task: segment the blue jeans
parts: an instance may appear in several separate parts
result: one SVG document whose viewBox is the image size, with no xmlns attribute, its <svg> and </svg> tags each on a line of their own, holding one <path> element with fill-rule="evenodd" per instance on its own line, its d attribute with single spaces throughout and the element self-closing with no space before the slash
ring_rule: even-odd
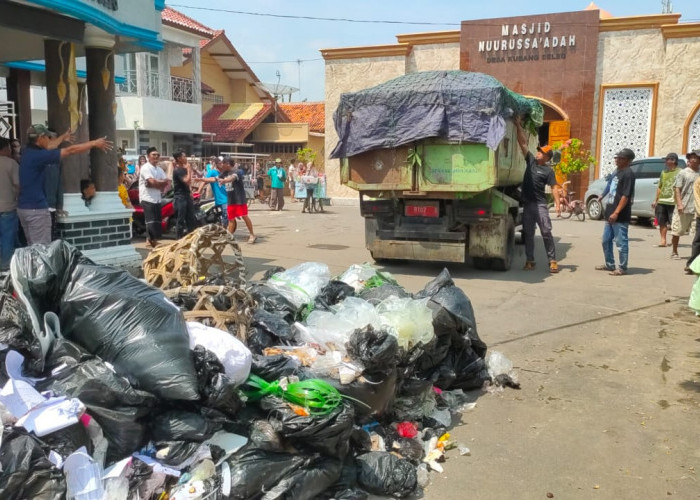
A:
<svg viewBox="0 0 700 500">
<path fill-rule="evenodd" d="M 617 222 L 611 224 L 606 221 L 602 239 L 602 244 L 605 260 L 605 266 L 611 269 L 616 268 L 613 250 L 613 240 L 617 247 L 619 255 L 619 269 L 626 272 L 628 265 L 628 256 L 629 252 L 628 237 L 628 229 L 629 223 L 621 223 Z"/>
<path fill-rule="evenodd" d="M 18 218 L 15 210 L 7 212 L 0 212 L 0 268 L 4 270 L 9 268 L 10 261 L 13 255 L 16 244 L 18 228 Z"/>
</svg>

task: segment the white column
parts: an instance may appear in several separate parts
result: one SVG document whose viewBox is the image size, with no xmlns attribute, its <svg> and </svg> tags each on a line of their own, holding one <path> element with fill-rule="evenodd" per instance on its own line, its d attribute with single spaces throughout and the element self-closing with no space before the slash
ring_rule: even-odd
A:
<svg viewBox="0 0 700 500">
<path fill-rule="evenodd" d="M 193 79 L 193 100 L 195 104 L 201 103 L 201 69 L 200 46 L 192 47 L 192 57 Z"/>
</svg>

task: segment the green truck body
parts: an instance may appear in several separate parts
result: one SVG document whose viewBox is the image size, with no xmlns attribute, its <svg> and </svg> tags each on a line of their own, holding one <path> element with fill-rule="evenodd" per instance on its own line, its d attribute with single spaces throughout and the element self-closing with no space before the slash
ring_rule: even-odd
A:
<svg viewBox="0 0 700 500">
<path fill-rule="evenodd" d="M 506 134 L 495 151 L 483 144 L 469 143 L 452 143 L 438 139 L 427 139 L 397 148 L 372 150 L 341 160 L 341 182 L 359 192 L 361 212 L 366 222 L 366 245 L 374 259 L 406 259 L 428 261 L 466 262 L 469 256 L 476 268 L 510 269 L 515 241 L 515 228 L 519 221 L 518 188 L 522 181 L 526 163 L 518 145 L 514 124 L 506 121 Z"/>
</svg>

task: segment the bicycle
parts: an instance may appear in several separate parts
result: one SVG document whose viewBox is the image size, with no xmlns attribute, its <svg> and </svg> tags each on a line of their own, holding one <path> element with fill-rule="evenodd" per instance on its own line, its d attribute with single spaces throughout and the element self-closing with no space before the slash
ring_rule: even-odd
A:
<svg viewBox="0 0 700 500">
<path fill-rule="evenodd" d="M 571 181 L 567 181 L 562 184 L 561 188 L 567 194 L 560 197 L 561 218 L 568 219 L 574 215 L 581 221 L 585 221 L 585 203 L 581 200 L 574 200 L 573 196 L 575 192 L 566 190 L 567 184 L 571 184 Z"/>
</svg>

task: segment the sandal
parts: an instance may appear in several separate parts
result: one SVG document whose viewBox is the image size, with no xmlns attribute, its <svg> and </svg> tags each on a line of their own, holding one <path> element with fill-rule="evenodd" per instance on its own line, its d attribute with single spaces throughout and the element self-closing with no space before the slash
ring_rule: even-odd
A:
<svg viewBox="0 0 700 500">
<path fill-rule="evenodd" d="M 526 261 L 525 266 L 524 264 L 523 270 L 527 271 L 531 271 L 535 269 L 535 262 L 533 261 Z"/>
<path fill-rule="evenodd" d="M 679 253 L 672 253 L 670 258 L 674 260 L 680 260 L 680 258 L 678 254 Z"/>
<path fill-rule="evenodd" d="M 249 244 L 254 244 L 256 242 L 257 238 L 257 236 L 253 235 L 251 236 L 250 236 L 247 242 Z"/>
<path fill-rule="evenodd" d="M 550 260 L 549 267 L 550 273 L 557 273 L 559 272 L 559 268 L 558 265 L 556 261 L 552 260 L 551 262 Z"/>
<path fill-rule="evenodd" d="M 600 266 L 595 266 L 595 270 L 602 271 L 606 271 L 610 272 L 616 270 L 613 268 L 611 268 L 605 265 L 598 265 Z"/>
<path fill-rule="evenodd" d="M 609 273 L 609 275 L 614 276 L 622 276 L 626 274 L 625 271 L 624 271 L 620 269 L 615 269 L 615 270 Z"/>
</svg>

